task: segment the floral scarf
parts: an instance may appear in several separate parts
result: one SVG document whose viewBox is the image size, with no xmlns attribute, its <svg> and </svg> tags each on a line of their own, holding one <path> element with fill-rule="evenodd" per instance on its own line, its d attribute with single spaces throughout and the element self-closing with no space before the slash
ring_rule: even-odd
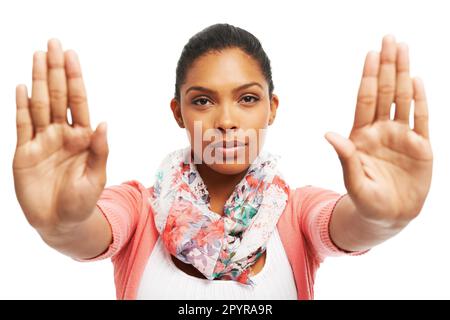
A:
<svg viewBox="0 0 450 320">
<path fill-rule="evenodd" d="M 267 242 L 277 223 L 287 203 L 289 188 L 276 169 L 276 164 L 279 157 L 262 150 L 249 167 L 245 176 L 236 186 L 233 192 L 224 205 L 224 215 L 211 211 L 208 191 L 193 161 L 193 155 L 190 146 L 169 153 L 157 170 L 153 193 L 149 200 L 154 212 L 155 224 L 167 250 L 178 259 L 195 267 L 209 280 L 217 279 L 238 281 L 239 283 L 253 285 L 249 276 L 250 268 L 265 251 Z"/>
</svg>

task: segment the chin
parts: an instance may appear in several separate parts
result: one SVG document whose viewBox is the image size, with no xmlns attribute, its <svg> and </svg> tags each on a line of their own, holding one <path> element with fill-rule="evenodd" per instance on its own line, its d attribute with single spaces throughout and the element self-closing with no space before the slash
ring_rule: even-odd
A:
<svg viewBox="0 0 450 320">
<path fill-rule="evenodd" d="M 220 174 L 231 175 L 235 175 L 245 172 L 243 171 L 247 171 L 250 165 L 249 163 L 236 164 L 230 163 L 229 164 L 225 163 L 221 164 L 216 163 L 212 164 L 208 164 L 207 166 L 214 171 L 220 173 Z"/>
</svg>

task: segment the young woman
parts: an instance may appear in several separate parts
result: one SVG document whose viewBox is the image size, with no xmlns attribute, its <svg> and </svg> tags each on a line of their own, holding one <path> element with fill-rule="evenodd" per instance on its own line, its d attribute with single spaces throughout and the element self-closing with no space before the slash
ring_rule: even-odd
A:
<svg viewBox="0 0 450 320">
<path fill-rule="evenodd" d="M 401 231 L 421 210 L 430 187 L 433 157 L 428 134 L 428 111 L 422 82 L 409 76 L 408 48 L 389 35 L 383 39 L 381 52 L 369 52 L 366 59 L 357 101 L 353 127 L 349 139 L 328 132 L 325 136 L 335 149 L 342 164 L 346 194 L 311 186 L 291 189 L 276 168 L 277 156 L 262 149 L 266 129 L 275 120 L 278 104 L 272 80 L 270 62 L 258 40 L 247 31 L 227 24 L 215 24 L 203 30 L 191 38 L 184 48 L 177 66 L 175 92 L 170 104 L 175 120 L 189 135 L 189 146 L 172 152 L 163 158 L 153 186 L 147 187 L 134 180 L 105 188 L 107 155 L 106 124 L 100 124 L 95 131 L 91 129 L 85 90 L 77 55 L 72 51 L 63 52 L 61 45 L 56 39 L 48 41 L 48 52 L 36 52 L 34 56 L 32 93 L 29 99 L 25 85 L 17 86 L 17 146 L 13 164 L 15 188 L 18 200 L 28 220 L 48 245 L 78 261 L 90 261 L 111 258 L 114 265 L 117 299 L 265 299 L 312 299 L 315 272 L 326 256 L 363 253 Z M 414 99 L 414 129 L 409 126 L 410 106 Z M 394 119 L 389 118 L 393 102 L 396 106 Z M 71 110 L 72 124 L 66 118 L 67 106 Z"/>
</svg>

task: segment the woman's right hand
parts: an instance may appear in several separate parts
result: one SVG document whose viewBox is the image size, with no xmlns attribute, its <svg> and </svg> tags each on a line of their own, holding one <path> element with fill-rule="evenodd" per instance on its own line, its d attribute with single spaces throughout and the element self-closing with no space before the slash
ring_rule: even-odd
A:
<svg viewBox="0 0 450 320">
<path fill-rule="evenodd" d="M 96 203 L 106 183 L 106 167 L 108 152 L 106 136 L 106 123 L 100 124 L 95 131 L 91 129 L 86 95 L 79 62 L 76 53 L 72 51 L 63 52 L 60 41 L 53 39 L 48 42 L 48 52 L 36 52 L 33 57 L 32 84 L 31 98 L 28 97 L 26 85 L 18 85 L 16 89 L 17 117 L 17 143 L 13 163 L 13 172 L 16 196 L 29 223 L 39 231 L 54 233 L 58 230 L 67 230 L 84 222 L 95 212 Z M 67 108 L 70 108 L 72 124 L 67 120 Z"/>
</svg>

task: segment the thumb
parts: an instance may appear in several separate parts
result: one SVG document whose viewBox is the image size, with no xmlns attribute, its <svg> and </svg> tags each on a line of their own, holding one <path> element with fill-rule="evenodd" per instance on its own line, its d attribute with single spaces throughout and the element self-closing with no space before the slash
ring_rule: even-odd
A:
<svg viewBox="0 0 450 320">
<path fill-rule="evenodd" d="M 347 139 L 336 133 L 332 132 L 327 132 L 324 136 L 327 141 L 332 145 L 337 153 L 343 169 L 344 182 L 347 190 L 349 193 L 353 193 L 360 188 L 364 174 L 360 159 L 357 157 L 356 147 L 353 142 L 349 139 Z"/>
<path fill-rule="evenodd" d="M 106 166 L 109 149 L 107 141 L 107 123 L 102 121 L 97 127 L 95 131 L 92 136 L 91 141 L 89 148 L 89 154 L 88 156 L 86 173 L 91 179 L 99 184 L 104 186 L 106 182 Z"/>
</svg>

